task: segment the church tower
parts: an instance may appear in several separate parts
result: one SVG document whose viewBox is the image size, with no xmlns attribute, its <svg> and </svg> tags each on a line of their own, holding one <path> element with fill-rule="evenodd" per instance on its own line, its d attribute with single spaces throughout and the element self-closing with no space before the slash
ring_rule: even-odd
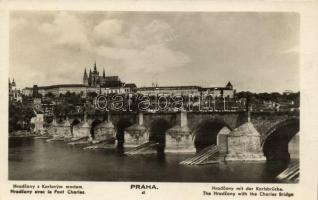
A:
<svg viewBox="0 0 318 200">
<path fill-rule="evenodd" d="M 94 72 L 97 72 L 96 61 L 94 63 Z"/>
<path fill-rule="evenodd" d="M 93 71 L 91 73 L 92 78 L 91 79 L 91 85 L 95 87 L 99 85 L 100 80 L 99 79 L 99 72 L 97 71 L 96 60 L 94 64 Z"/>
<path fill-rule="evenodd" d="M 83 78 L 83 84 L 86 86 L 88 86 L 88 76 L 86 70 L 86 69 L 85 67 Z"/>
<path fill-rule="evenodd" d="M 92 73 L 90 68 L 89 74 L 88 85 L 91 86 L 92 84 Z"/>
<path fill-rule="evenodd" d="M 13 79 L 11 85 L 12 86 L 12 90 L 15 90 L 16 88 L 16 84 L 14 78 Z"/>
</svg>

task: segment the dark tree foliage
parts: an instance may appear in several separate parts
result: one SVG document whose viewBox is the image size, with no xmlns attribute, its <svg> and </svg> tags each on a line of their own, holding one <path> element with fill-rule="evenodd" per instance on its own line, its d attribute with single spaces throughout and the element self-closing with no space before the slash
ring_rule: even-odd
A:
<svg viewBox="0 0 318 200">
<path fill-rule="evenodd" d="M 238 99 L 243 98 L 247 99 L 250 98 L 251 103 L 257 103 L 265 101 L 282 102 L 288 102 L 293 101 L 297 107 L 299 106 L 300 96 L 300 92 L 287 94 L 281 94 L 277 92 L 269 93 L 255 93 L 247 92 L 243 91 L 236 94 L 236 96 Z"/>
<path fill-rule="evenodd" d="M 30 122 L 31 118 L 35 116 L 32 107 L 21 104 L 23 103 L 18 103 L 14 102 L 16 103 L 9 103 L 9 132 L 15 131 L 18 130 L 29 130 L 30 128 Z"/>
<path fill-rule="evenodd" d="M 55 95 L 50 92 L 46 94 L 45 97 L 52 99 L 55 98 Z"/>
<path fill-rule="evenodd" d="M 88 98 L 93 98 L 97 97 L 98 94 L 95 92 L 88 92 L 87 94 Z"/>
<path fill-rule="evenodd" d="M 54 108 L 54 115 L 59 116 L 65 116 L 71 114 L 77 113 L 78 109 L 78 107 L 82 107 L 84 105 L 85 101 L 85 99 L 79 94 L 74 93 L 76 92 L 69 93 L 71 92 L 68 92 L 64 94 L 60 94 L 59 97 L 53 99 L 57 102 L 57 103 Z"/>
</svg>

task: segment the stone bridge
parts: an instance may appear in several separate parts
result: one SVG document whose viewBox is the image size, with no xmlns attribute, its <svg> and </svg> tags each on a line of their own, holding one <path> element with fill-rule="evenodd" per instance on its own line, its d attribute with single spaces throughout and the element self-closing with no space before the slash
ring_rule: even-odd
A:
<svg viewBox="0 0 318 200">
<path fill-rule="evenodd" d="M 260 146 L 255 149 L 261 149 L 268 160 L 277 159 L 285 159 L 289 158 L 288 145 L 291 140 L 299 131 L 299 112 L 253 112 L 249 113 L 245 112 L 189 112 L 167 113 L 134 113 L 124 112 L 118 113 L 114 112 L 95 115 L 76 115 L 54 119 L 49 129 L 49 134 L 77 138 L 88 136 L 93 140 L 109 140 L 113 139 L 117 141 L 117 145 L 123 145 L 127 147 L 137 146 L 148 141 L 154 141 L 165 146 L 165 152 L 174 151 L 192 152 L 213 144 L 219 145 L 223 151 L 227 153 L 231 152 L 230 142 L 238 146 L 243 145 L 246 152 L 252 151 L 245 146 Z M 229 138 L 237 138 L 237 134 L 233 134 L 242 130 L 244 128 L 251 129 L 252 133 L 240 134 L 239 139 L 232 140 Z M 243 139 L 247 137 L 250 138 L 257 136 L 256 143 L 250 139 Z M 245 126 L 248 122 L 251 126 Z M 237 149 L 234 151 L 244 151 Z M 252 141 L 247 143 L 247 140 Z"/>
</svg>

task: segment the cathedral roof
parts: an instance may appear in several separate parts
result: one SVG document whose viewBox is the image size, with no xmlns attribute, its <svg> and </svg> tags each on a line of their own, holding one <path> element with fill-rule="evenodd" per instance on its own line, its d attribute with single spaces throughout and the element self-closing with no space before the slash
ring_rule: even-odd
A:
<svg viewBox="0 0 318 200">
<path fill-rule="evenodd" d="M 119 81 L 108 81 L 104 82 L 102 86 L 105 87 L 122 87 L 123 85 L 123 83 Z"/>
<path fill-rule="evenodd" d="M 120 81 L 119 77 L 117 76 L 106 76 L 105 79 L 105 81 Z M 102 75 L 101 78 L 103 78 Z"/>
</svg>

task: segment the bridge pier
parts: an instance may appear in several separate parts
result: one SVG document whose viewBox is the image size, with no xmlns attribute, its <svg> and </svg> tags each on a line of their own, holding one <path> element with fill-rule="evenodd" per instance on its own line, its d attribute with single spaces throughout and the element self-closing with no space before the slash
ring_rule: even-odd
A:
<svg viewBox="0 0 318 200">
<path fill-rule="evenodd" d="M 90 126 L 87 120 L 87 115 L 88 114 L 84 113 L 84 117 L 83 121 L 73 126 L 73 138 L 76 139 L 82 138 L 85 137 L 90 137 Z"/>
<path fill-rule="evenodd" d="M 228 137 L 231 131 L 230 129 L 225 126 L 225 127 L 222 128 L 219 132 L 217 136 L 217 146 L 218 146 L 221 153 L 228 153 Z"/>
<path fill-rule="evenodd" d="M 111 117 L 110 113 L 108 113 L 107 120 L 97 125 L 94 129 L 94 136 L 93 140 L 94 142 L 109 141 L 114 144 L 115 142 L 116 132 L 113 124 L 111 121 Z"/>
<path fill-rule="evenodd" d="M 181 113 L 177 113 L 177 125 L 168 130 L 166 136 L 166 141 L 165 152 L 191 152 L 191 153 L 196 151 L 194 146 L 194 142 L 193 142 L 190 128 L 188 126 L 187 113 L 183 111 L 179 112 Z"/>
<path fill-rule="evenodd" d="M 57 134 L 57 130 L 56 129 L 57 125 L 56 118 L 54 117 L 52 122 L 48 128 L 47 131 L 49 136 L 52 137 Z"/>
<path fill-rule="evenodd" d="M 299 159 L 299 133 L 297 133 L 291 140 L 288 145 L 288 149 L 290 156 L 291 159 Z"/>
<path fill-rule="evenodd" d="M 235 160 L 241 161 L 262 160 L 266 160 L 266 159 L 263 154 L 261 146 L 260 133 L 256 130 L 251 122 L 247 122 L 235 129 L 230 133 L 228 134 L 227 139 L 228 148 L 228 152 L 225 157 L 226 162 L 227 161 L 237 161 Z"/>
<path fill-rule="evenodd" d="M 148 141 L 148 138 L 146 133 L 147 129 L 144 125 L 144 116 L 142 112 L 139 112 L 137 116 L 137 123 L 127 128 L 125 132 L 125 146 L 128 147 L 135 147 L 140 145 Z"/>
<path fill-rule="evenodd" d="M 72 136 L 71 129 L 70 131 L 71 126 L 69 121 L 67 117 L 62 123 L 55 123 L 57 124 L 53 127 L 54 129 L 53 134 L 53 138 L 71 138 Z"/>
</svg>

